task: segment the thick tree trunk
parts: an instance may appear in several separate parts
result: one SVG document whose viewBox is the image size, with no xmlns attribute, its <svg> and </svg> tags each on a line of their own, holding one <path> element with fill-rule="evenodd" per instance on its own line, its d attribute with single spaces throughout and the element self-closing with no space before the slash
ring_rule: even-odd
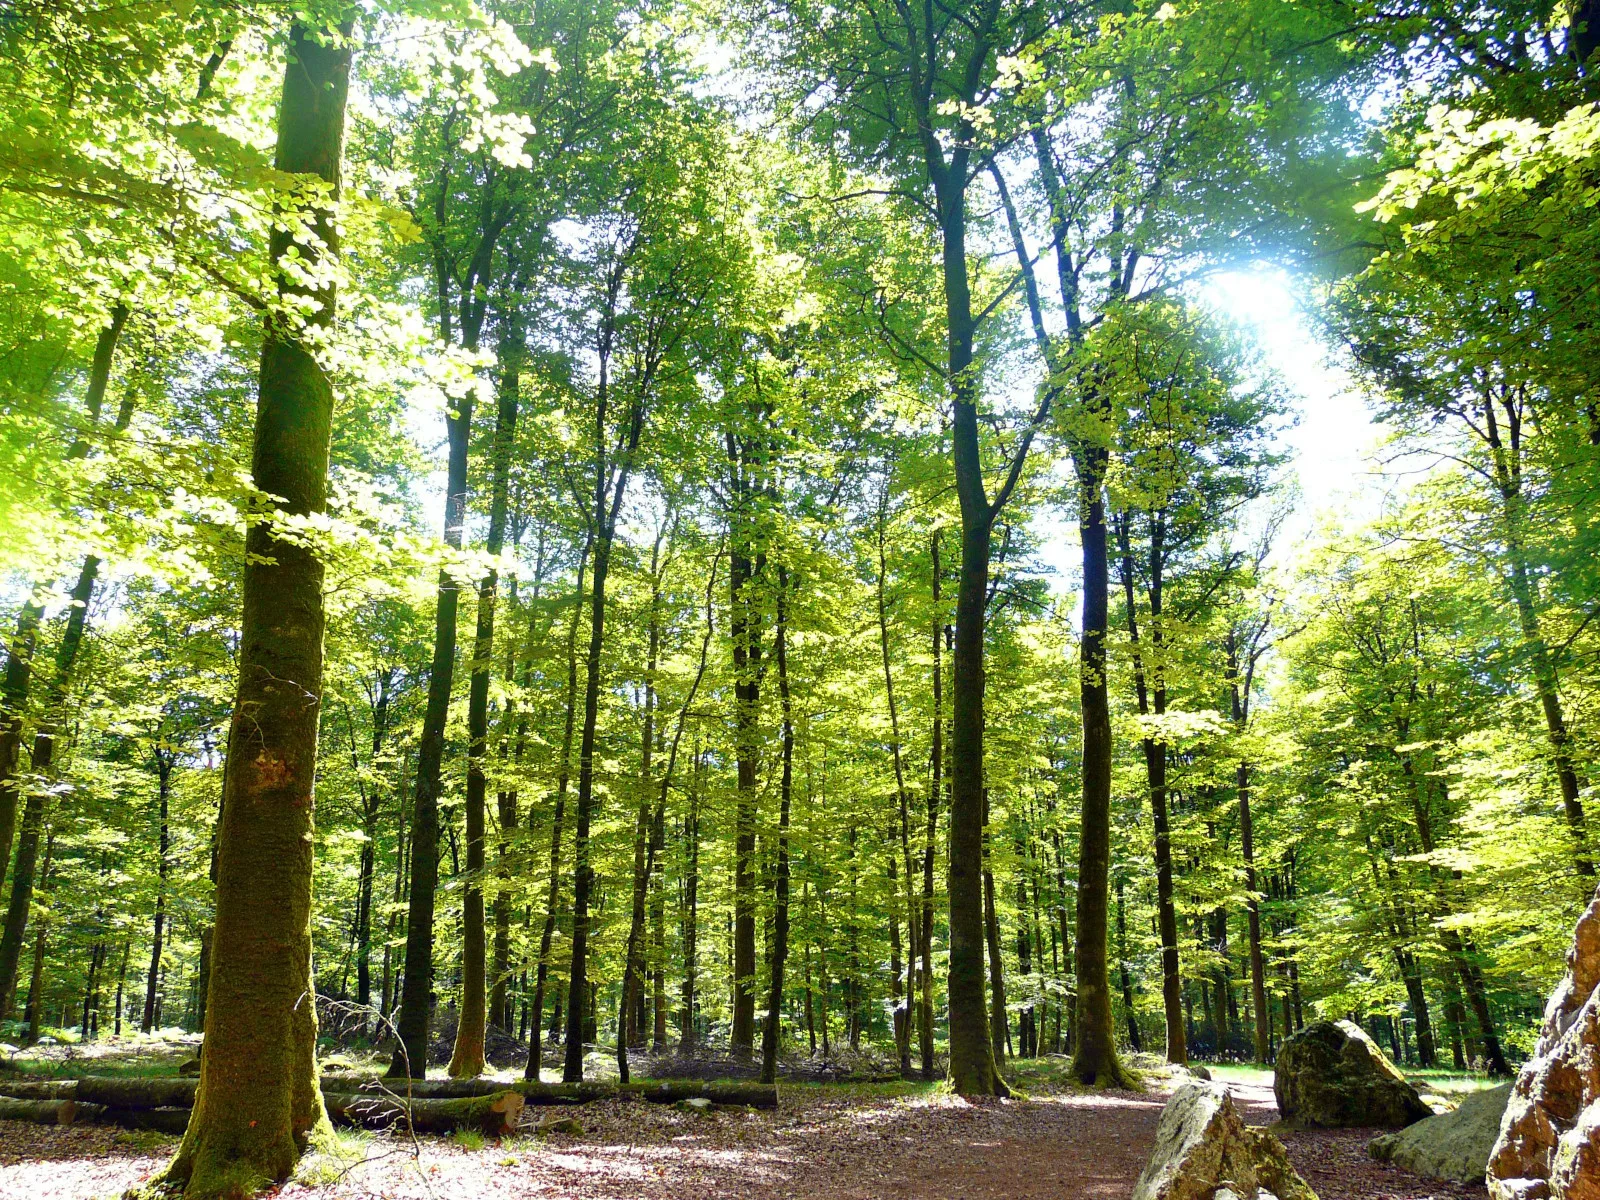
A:
<svg viewBox="0 0 1600 1200">
<path fill-rule="evenodd" d="M 951 290 L 952 256 L 961 256 L 960 303 L 949 302 L 953 371 L 960 370 L 953 431 L 962 514 L 962 555 L 957 597 L 954 665 L 949 850 L 949 1076 L 952 1087 L 961 1095 L 1007 1095 L 1009 1090 L 1001 1079 L 991 1037 L 985 980 L 985 930 L 983 880 L 984 800 L 983 768 L 984 628 L 989 567 L 991 517 L 982 487 L 974 388 L 971 378 L 971 324 L 957 319 L 967 308 L 963 240 L 946 235 L 946 290 Z"/>
<path fill-rule="evenodd" d="M 253 523 L 247 535 L 237 693 L 224 776 L 224 800 L 219 830 L 215 938 L 197 1103 L 184 1138 L 163 1179 L 190 1198 L 239 1195 L 288 1176 L 311 1136 L 328 1126 L 315 1073 L 316 1009 L 311 967 L 311 905 L 314 785 L 322 680 L 323 566 L 306 546 L 276 537 L 271 522 Z M 325 508 L 333 397 L 330 381 L 287 317 L 272 313 L 265 322 L 252 470 L 255 485 L 297 517 Z M 352 42 L 348 24 L 331 41 L 301 23 L 292 26 L 278 121 L 277 171 L 320 179 L 337 199 Z M 319 306 L 311 322 L 325 327 L 334 318 L 332 284 L 309 296 L 286 272 L 278 276 L 279 297 L 292 304 L 313 298 Z M 331 207 L 320 205 L 307 216 L 327 254 L 337 254 L 336 225 Z M 294 242 L 289 231 L 273 231 L 271 261 L 282 262 Z M 299 245 L 301 258 L 321 254 Z"/>
</svg>

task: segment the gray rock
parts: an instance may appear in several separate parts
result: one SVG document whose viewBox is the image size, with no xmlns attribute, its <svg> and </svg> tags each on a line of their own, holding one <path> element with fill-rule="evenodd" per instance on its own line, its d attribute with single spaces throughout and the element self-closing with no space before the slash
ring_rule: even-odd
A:
<svg viewBox="0 0 1600 1200">
<path fill-rule="evenodd" d="M 1353 1022 L 1314 1022 L 1286 1040 L 1279 1051 L 1274 1077 L 1274 1090 L 1282 1119 L 1306 1125 L 1333 1128 L 1371 1126 L 1401 1128 L 1433 1115 L 1416 1089 L 1404 1078 L 1371 1039 Z"/>
<path fill-rule="evenodd" d="M 1267 1131 L 1246 1126 L 1224 1085 L 1197 1080 L 1182 1084 L 1164 1109 L 1158 1126 L 1155 1148 L 1134 1189 L 1133 1200 L 1225 1200 L 1225 1195 L 1237 1200 L 1316 1200 L 1315 1193 L 1295 1172 L 1277 1138 Z"/>
<path fill-rule="evenodd" d="M 1401 1131 L 1376 1138 L 1369 1145 L 1369 1154 L 1382 1161 L 1388 1161 L 1422 1176 L 1469 1184 L 1483 1179 L 1511 1091 L 1510 1084 L 1469 1094 L 1454 1111 L 1425 1119 Z"/>
</svg>

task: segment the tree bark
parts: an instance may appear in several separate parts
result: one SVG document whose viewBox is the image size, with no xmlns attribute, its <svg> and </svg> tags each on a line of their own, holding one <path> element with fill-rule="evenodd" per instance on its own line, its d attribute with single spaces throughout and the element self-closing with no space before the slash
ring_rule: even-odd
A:
<svg viewBox="0 0 1600 1200">
<path fill-rule="evenodd" d="M 287 1177 L 311 1136 L 328 1125 L 316 1079 L 316 1010 L 311 968 L 312 819 L 324 634 L 323 567 L 311 549 L 276 536 L 272 522 L 259 521 L 247 533 L 237 694 L 224 774 L 224 801 L 219 829 L 216 922 L 201 1071 L 194 1115 L 163 1181 L 191 1198 L 238 1195 Z M 333 398 L 329 380 L 288 317 L 275 312 L 265 322 L 252 470 L 255 485 L 296 516 L 325 509 Z M 292 27 L 278 119 L 277 171 L 321 180 L 331 202 L 338 198 L 352 32 L 349 23 L 332 36 L 298 22 Z M 280 268 L 277 292 L 290 305 L 314 300 L 313 326 L 332 323 L 335 297 L 331 283 L 311 293 Z M 301 259 L 338 254 L 335 214 L 327 201 L 304 215 L 322 249 L 299 245 Z M 274 229 L 270 260 L 282 263 L 294 242 L 288 230 Z"/>
</svg>

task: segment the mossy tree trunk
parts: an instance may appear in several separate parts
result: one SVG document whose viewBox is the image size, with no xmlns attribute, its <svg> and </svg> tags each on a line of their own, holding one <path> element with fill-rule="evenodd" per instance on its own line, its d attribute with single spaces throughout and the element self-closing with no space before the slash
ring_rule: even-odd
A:
<svg viewBox="0 0 1600 1200">
<path fill-rule="evenodd" d="M 321 700 L 324 623 L 323 566 L 310 547 L 278 537 L 271 518 L 254 523 L 247 534 L 237 692 L 228 748 L 217 852 L 216 918 L 201 1071 L 192 1119 L 163 1181 L 191 1198 L 244 1196 L 288 1176 L 310 1139 L 328 1127 L 315 1070 L 316 1014 L 311 957 L 313 797 Z M 332 387 L 292 314 L 309 299 L 314 305 L 309 323 L 325 327 L 332 322 L 335 298 L 332 282 L 310 292 L 285 270 L 276 279 L 281 299 L 265 321 L 252 466 L 255 487 L 281 500 L 278 511 L 295 517 L 325 509 L 333 403 Z M 311 261 L 338 253 L 334 206 L 339 192 L 353 21 L 334 31 L 296 23 L 291 30 L 278 118 L 277 171 L 320 182 L 319 199 L 274 230 L 269 248 L 274 264 L 285 260 L 292 247 Z"/>
</svg>

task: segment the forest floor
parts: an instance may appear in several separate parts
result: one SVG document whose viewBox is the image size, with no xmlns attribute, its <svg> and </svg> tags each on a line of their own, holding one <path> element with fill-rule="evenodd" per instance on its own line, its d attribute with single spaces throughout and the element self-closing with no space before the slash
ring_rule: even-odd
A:
<svg viewBox="0 0 1600 1200">
<path fill-rule="evenodd" d="M 1011 1079 L 1028 1097 L 1006 1102 L 968 1103 L 929 1083 L 785 1085 L 777 1112 L 720 1112 L 705 1116 L 633 1100 L 591 1104 L 574 1111 L 585 1128 L 582 1136 L 522 1136 L 486 1145 L 477 1137 L 411 1138 L 342 1132 L 335 1146 L 309 1159 L 280 1195 L 311 1200 L 475 1200 L 480 1196 L 582 1198 L 586 1200 L 733 1200 L 804 1196 L 808 1200 L 869 1200 L 908 1197 L 1032 1200 L 1126 1200 L 1148 1154 L 1171 1081 L 1149 1072 L 1145 1093 L 1076 1090 L 1064 1078 L 1065 1059 L 1046 1059 L 1012 1065 Z M 92 1126 L 59 1128 L 0 1121 L 0 1198 L 7 1200 L 101 1200 L 142 1185 L 163 1165 L 177 1139 Z M 1372 1130 L 1283 1132 L 1292 1160 L 1323 1200 L 1451 1200 L 1483 1197 L 1486 1190 L 1422 1179 L 1366 1157 Z M 1252 1124 L 1270 1124 L 1277 1116 L 1267 1071 L 1224 1067 L 1219 1072 Z M 81 1063 L 99 1074 L 113 1062 Z"/>
</svg>

